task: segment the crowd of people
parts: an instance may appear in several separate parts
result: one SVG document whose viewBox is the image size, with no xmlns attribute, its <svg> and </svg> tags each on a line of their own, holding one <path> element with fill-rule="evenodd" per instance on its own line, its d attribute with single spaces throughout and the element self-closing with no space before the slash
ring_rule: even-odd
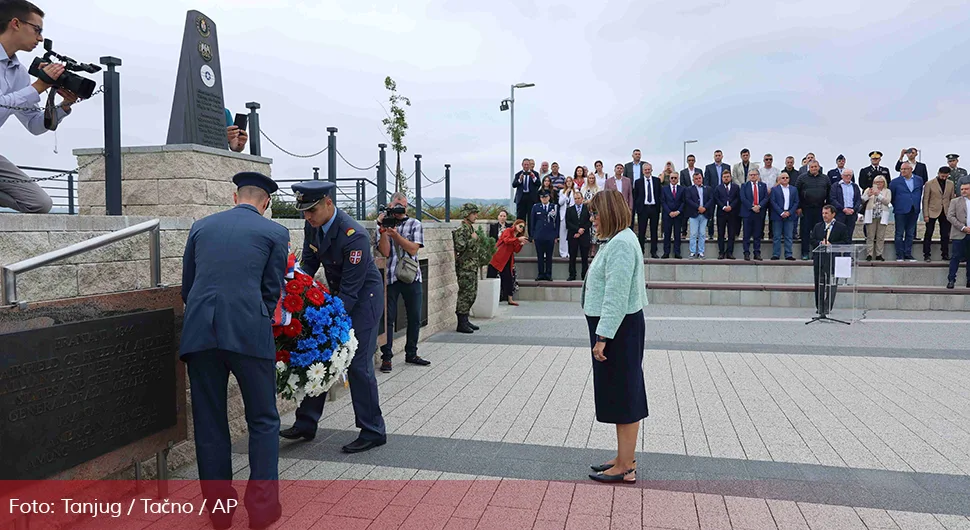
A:
<svg viewBox="0 0 970 530">
<path fill-rule="evenodd" d="M 970 176 L 959 164 L 959 155 L 951 153 L 932 179 L 916 148 L 903 149 L 895 166 L 896 176 L 882 164 L 882 151 L 869 152 L 869 164 L 857 173 L 846 166 L 846 157 L 840 154 L 827 173 L 812 153 L 807 153 L 796 168 L 794 156 L 786 156 L 784 167 L 775 167 L 772 153 L 764 154 L 761 163 L 752 160 L 750 149 L 741 149 L 739 163 L 725 163 L 722 150 L 715 150 L 712 162 L 701 169 L 693 154 L 686 157 L 687 167 L 680 170 L 669 160 L 657 176 L 651 163 L 642 159 L 640 149 L 633 150 L 631 161 L 613 166 L 613 176 L 605 174 L 603 161 L 594 162 L 592 171 L 580 164 L 569 176 L 562 173 L 558 162 L 542 162 L 537 172 L 535 159 L 524 159 L 512 182 L 517 219 L 522 221 L 522 232 L 515 236 L 519 250 L 524 242 L 534 242 L 538 259 L 538 281 L 551 281 L 553 252 L 570 259 L 569 280 L 577 279 L 576 259 L 582 262 L 581 278 L 587 275 L 589 257 L 596 253 L 598 239 L 585 204 L 603 190 L 617 190 L 631 213 L 630 228 L 635 231 L 644 254 L 656 259 L 682 259 L 682 239 L 688 238 L 689 259 L 705 259 L 708 240 L 716 240 L 718 259 L 734 260 L 738 238 L 744 260 L 763 261 L 762 243 L 766 230 L 772 243 L 770 260 L 809 260 L 813 249 L 811 232 L 823 219 L 823 206 L 833 207 L 836 221 L 846 227 L 850 239 L 861 222 L 866 246 L 865 261 L 885 261 L 884 248 L 889 221 L 894 221 L 895 261 L 915 261 L 914 242 L 920 217 L 926 225 L 921 247 L 924 261 L 931 262 L 932 238 L 939 227 L 942 260 L 951 262 L 948 288 L 953 288 L 957 266 L 970 257 L 967 223 L 959 214 L 968 197 L 961 188 L 970 185 Z M 799 254 L 795 254 L 795 240 L 800 242 Z"/>
</svg>

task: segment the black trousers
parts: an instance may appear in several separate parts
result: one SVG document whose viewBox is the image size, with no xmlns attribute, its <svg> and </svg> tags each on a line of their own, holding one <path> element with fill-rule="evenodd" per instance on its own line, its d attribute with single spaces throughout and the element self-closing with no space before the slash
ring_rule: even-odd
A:
<svg viewBox="0 0 970 530">
<path fill-rule="evenodd" d="M 659 249 L 658 240 L 658 231 L 661 211 L 660 206 L 656 205 L 644 205 L 638 206 L 638 221 L 637 232 L 641 248 L 644 249 L 646 240 L 646 231 L 649 224 L 650 231 L 650 256 L 657 255 Z"/>
<path fill-rule="evenodd" d="M 398 296 L 403 297 L 407 323 L 407 327 L 405 351 L 405 357 L 410 358 L 417 355 L 417 350 L 421 321 L 421 309 L 423 290 L 422 282 L 417 280 L 409 284 L 397 281 L 387 286 L 386 344 L 381 347 L 382 359 L 388 361 L 392 359 L 394 327 L 397 320 L 398 302 Z"/>
<path fill-rule="evenodd" d="M 554 248 L 554 240 L 535 240 L 535 245 L 537 257 L 538 273 L 538 278 L 543 279 L 552 279 L 553 252 Z"/>
<path fill-rule="evenodd" d="M 735 212 L 725 212 L 719 209 L 716 216 L 718 248 L 719 254 L 729 255 L 733 256 L 734 252 L 735 241 L 738 235 L 740 223 L 740 216 Z"/>
<path fill-rule="evenodd" d="M 929 258 L 931 254 L 931 242 L 937 223 L 939 224 L 940 230 L 941 251 L 943 259 L 946 260 L 949 254 L 950 242 L 950 236 L 951 224 L 946 218 L 946 213 L 944 212 L 937 218 L 930 218 L 925 227 L 925 234 L 923 240 L 923 252 L 924 258 Z"/>
<path fill-rule="evenodd" d="M 590 245 L 588 238 L 581 237 L 577 238 L 569 237 L 568 241 L 569 259 L 569 278 L 576 278 L 576 261 L 577 255 L 581 257 L 582 271 L 582 278 L 585 279 L 588 269 Z M 583 239 L 587 240 L 581 242 Z"/>
<path fill-rule="evenodd" d="M 529 224 L 529 219 L 532 208 L 535 203 L 530 199 L 523 197 L 517 205 L 516 208 L 516 218 L 525 220 L 526 227 L 528 230 Z"/>
<path fill-rule="evenodd" d="M 673 252 L 674 256 L 681 256 L 683 216 L 671 217 L 664 215 L 663 229 L 664 233 L 663 252 L 664 256 L 669 256 L 671 252 L 671 241 L 673 238 Z"/>
<path fill-rule="evenodd" d="M 813 253 L 813 270 L 815 282 L 814 289 L 816 310 L 820 316 L 824 316 L 830 313 L 833 307 L 837 291 L 836 278 L 833 277 L 834 269 L 834 254 Z"/>
<path fill-rule="evenodd" d="M 501 297 L 506 300 L 512 297 L 514 290 L 514 285 L 513 268 L 510 263 L 506 263 L 505 267 L 502 271 L 498 271 L 495 267 L 489 264 L 487 271 L 487 278 L 500 278 L 500 283 Z"/>
<path fill-rule="evenodd" d="M 821 206 L 816 207 L 803 207 L 800 226 L 801 230 L 801 249 L 802 257 L 806 258 L 812 254 L 811 241 L 811 232 L 818 223 L 822 221 L 821 210 Z"/>
<path fill-rule="evenodd" d="M 855 227 L 859 216 L 855 212 L 851 215 L 846 215 L 841 212 L 837 212 L 836 216 L 836 220 L 845 224 L 848 230 L 850 241 L 853 237 Z"/>
</svg>

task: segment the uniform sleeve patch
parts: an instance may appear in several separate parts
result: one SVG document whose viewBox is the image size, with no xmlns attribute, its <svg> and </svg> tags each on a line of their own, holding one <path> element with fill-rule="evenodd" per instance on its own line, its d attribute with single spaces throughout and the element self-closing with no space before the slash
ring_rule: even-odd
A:
<svg viewBox="0 0 970 530">
<path fill-rule="evenodd" d="M 309 248 L 314 252 L 317 252 L 318 250 L 318 248 L 311 244 L 308 244 Z"/>
<path fill-rule="evenodd" d="M 346 232 L 346 236 L 348 237 L 353 235 L 356 232 L 354 228 L 348 228 Z"/>
<path fill-rule="evenodd" d="M 350 252 L 349 259 L 351 263 L 355 265 L 360 263 L 362 256 L 362 250 L 354 250 Z"/>
</svg>

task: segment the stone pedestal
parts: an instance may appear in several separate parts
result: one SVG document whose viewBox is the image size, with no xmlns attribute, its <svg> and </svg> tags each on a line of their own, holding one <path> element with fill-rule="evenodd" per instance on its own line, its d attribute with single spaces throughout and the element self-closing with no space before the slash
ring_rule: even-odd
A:
<svg viewBox="0 0 970 530">
<path fill-rule="evenodd" d="M 267 175 L 271 174 L 271 159 L 191 144 L 122 148 L 122 199 L 123 215 L 132 216 L 200 218 L 232 207 L 235 188 L 231 182 L 232 175 L 242 171 L 256 171 Z M 79 172 L 78 180 L 79 215 L 105 215 L 105 160 L 101 158 Z M 101 156 L 102 149 L 78 149 L 73 151 L 80 167 Z"/>
</svg>

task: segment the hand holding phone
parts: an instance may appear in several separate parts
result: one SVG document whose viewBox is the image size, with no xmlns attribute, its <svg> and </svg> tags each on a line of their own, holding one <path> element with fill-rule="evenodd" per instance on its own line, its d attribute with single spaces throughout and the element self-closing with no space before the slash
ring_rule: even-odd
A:
<svg viewBox="0 0 970 530">
<path fill-rule="evenodd" d="M 237 127 L 240 131 L 246 131 L 248 123 L 248 115 L 244 114 L 236 113 L 235 118 L 233 125 Z"/>
</svg>

